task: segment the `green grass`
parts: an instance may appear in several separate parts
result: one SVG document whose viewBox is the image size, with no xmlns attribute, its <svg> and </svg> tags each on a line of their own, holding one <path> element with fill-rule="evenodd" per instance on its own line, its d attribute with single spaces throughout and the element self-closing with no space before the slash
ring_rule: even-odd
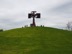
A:
<svg viewBox="0 0 72 54">
<path fill-rule="evenodd" d="M 72 32 L 71 31 L 61 30 L 53 28 L 41 27 L 30 27 L 26 28 L 19 28 L 6 31 L 2 32 L 0 32 L 0 54 L 72 54 Z"/>
</svg>

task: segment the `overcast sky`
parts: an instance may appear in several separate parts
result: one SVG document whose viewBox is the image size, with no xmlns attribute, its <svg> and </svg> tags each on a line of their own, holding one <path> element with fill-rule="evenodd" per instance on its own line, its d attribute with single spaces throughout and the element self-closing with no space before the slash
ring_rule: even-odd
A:
<svg viewBox="0 0 72 54">
<path fill-rule="evenodd" d="M 36 12 L 41 13 L 41 18 L 40 19 L 36 19 L 36 24 L 39 25 L 44 25 L 49 27 L 53 27 L 64 28 L 66 25 L 68 21 L 72 21 L 72 0 L 0 0 L 0 28 L 5 29 L 12 29 L 17 27 L 21 27 L 25 25 L 30 25 L 32 23 L 32 19 L 28 19 L 28 13 L 30 13 L 32 11 L 38 11 Z"/>
</svg>

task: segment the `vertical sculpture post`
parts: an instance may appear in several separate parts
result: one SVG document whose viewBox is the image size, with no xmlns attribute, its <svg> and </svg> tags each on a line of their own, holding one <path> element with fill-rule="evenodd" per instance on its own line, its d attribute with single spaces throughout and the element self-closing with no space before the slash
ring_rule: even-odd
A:
<svg viewBox="0 0 72 54">
<path fill-rule="evenodd" d="M 36 26 L 35 19 L 35 15 L 36 11 L 32 11 L 33 19 L 33 24 L 32 22 L 33 25 L 31 26 Z"/>
</svg>

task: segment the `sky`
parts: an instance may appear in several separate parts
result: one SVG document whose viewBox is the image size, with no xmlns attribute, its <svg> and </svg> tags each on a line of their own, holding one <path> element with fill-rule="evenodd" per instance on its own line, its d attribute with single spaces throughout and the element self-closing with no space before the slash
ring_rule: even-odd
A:
<svg viewBox="0 0 72 54">
<path fill-rule="evenodd" d="M 41 18 L 40 19 L 36 19 L 36 25 L 38 26 L 43 25 L 47 27 L 63 28 L 66 28 L 66 24 L 70 21 L 72 21 L 72 0 L 0 0 L 0 29 L 6 29 L 4 30 L 17 28 L 27 25 L 29 26 L 32 22 L 32 18 L 30 19 L 28 19 L 28 13 L 30 13 L 32 11 L 37 11 L 37 13 L 41 13 Z"/>
</svg>

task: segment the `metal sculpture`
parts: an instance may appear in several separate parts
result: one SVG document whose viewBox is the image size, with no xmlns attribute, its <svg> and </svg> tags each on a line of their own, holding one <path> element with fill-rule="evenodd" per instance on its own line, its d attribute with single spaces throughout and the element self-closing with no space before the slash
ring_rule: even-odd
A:
<svg viewBox="0 0 72 54">
<path fill-rule="evenodd" d="M 33 23 L 29 25 L 32 27 L 35 27 L 36 26 L 35 19 L 36 18 L 40 18 L 40 16 L 41 18 L 40 13 L 36 13 L 36 11 L 32 11 L 32 12 L 28 14 L 28 18 L 33 18 Z"/>
</svg>

